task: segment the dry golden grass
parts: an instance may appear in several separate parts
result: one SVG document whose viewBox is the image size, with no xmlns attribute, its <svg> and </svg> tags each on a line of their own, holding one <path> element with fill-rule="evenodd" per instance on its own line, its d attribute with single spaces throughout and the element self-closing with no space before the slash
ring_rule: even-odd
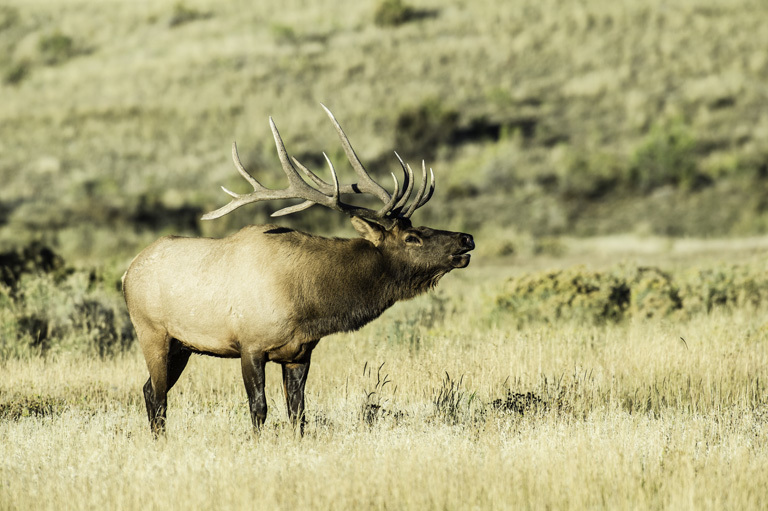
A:
<svg viewBox="0 0 768 511">
<path fill-rule="evenodd" d="M 459 113 L 462 127 L 479 120 L 499 125 L 499 139 L 435 148 L 439 186 L 434 215 L 472 233 L 479 223 L 477 260 L 500 259 L 445 278 L 438 295 L 399 305 L 359 333 L 331 337 L 318 345 L 308 384 L 308 434 L 298 439 L 287 425 L 277 367 L 268 367 L 269 419 L 262 435 L 252 435 L 238 361 L 195 358 L 170 397 L 168 437 L 155 443 L 149 433 L 140 390 L 147 372 L 137 351 L 102 360 L 61 351 L 48 358 L 0 360 L 0 509 L 587 509 L 765 509 L 768 483 L 767 310 L 733 309 L 674 323 L 665 319 L 599 326 L 570 322 L 513 328 L 515 321 L 488 312 L 505 276 L 581 263 L 598 268 L 622 259 L 680 267 L 702 261 L 764 259 L 766 239 L 702 244 L 659 238 L 580 240 L 535 239 L 538 235 L 572 231 L 575 213 L 592 219 L 581 233 L 765 233 L 765 178 L 748 174 L 762 165 L 768 140 L 764 79 L 768 74 L 766 6 L 751 0 L 717 4 L 708 0 L 613 2 L 411 0 L 408 4 L 436 15 L 392 29 L 374 26 L 372 2 L 162 0 L 152 2 L 8 1 L 0 7 L 0 246 L 40 237 L 58 248 L 72 264 L 102 267 L 117 279 L 135 253 L 160 234 L 198 229 L 171 224 L 143 228 L 132 223 L 144 202 L 156 217 L 188 207 L 213 210 L 224 198 L 217 187 L 238 182 L 227 153 L 232 138 L 242 142 L 244 160 L 271 185 L 280 178 L 266 119 L 273 114 L 291 151 L 302 157 L 339 147 L 317 103 L 323 101 L 339 115 L 366 163 L 392 153 L 398 118 L 411 107 L 433 103 Z M 698 141 L 700 171 L 726 184 L 688 197 L 660 193 L 634 203 L 608 197 L 588 210 L 561 195 L 588 193 L 598 174 L 624 168 L 655 124 L 681 119 Z M 200 228 L 204 234 L 222 235 L 265 213 L 261 210 Z M 449 198 L 467 181 L 483 195 L 461 199 Z M 527 140 L 515 127 L 528 118 L 536 119 L 536 132 Z M 319 216 L 305 221 L 333 231 L 335 221 Z M 563 191 L 545 191 L 553 176 Z M 499 219 L 489 226 L 487 208 Z M 424 155 L 401 153 L 415 162 Z"/>
<path fill-rule="evenodd" d="M 504 317 L 489 320 L 486 304 L 509 267 L 473 267 L 446 278 L 438 295 L 399 305 L 360 332 L 326 338 L 316 349 L 307 391 L 309 421 L 305 438 L 297 438 L 287 423 L 277 366 L 269 366 L 267 387 L 270 411 L 265 430 L 259 437 L 252 435 L 238 361 L 196 357 L 170 396 L 169 431 L 166 440 L 152 441 L 139 391 L 147 372 L 138 352 L 102 361 L 64 356 L 53 359 L 10 360 L 2 362 L 0 388 L 0 509 L 204 509 L 470 509 L 764 509 L 768 474 L 768 400 L 764 394 L 768 374 L 768 317 L 765 310 L 727 310 L 681 322 L 658 320 L 599 326 L 569 323 L 512 329 Z M 530 393 L 542 401 L 515 409 L 509 405 L 510 396 Z M 391 382 L 377 386 L 377 368 L 382 364 L 379 382 L 386 375 Z M 429 321 L 426 311 L 436 311 L 437 321 Z"/>
</svg>

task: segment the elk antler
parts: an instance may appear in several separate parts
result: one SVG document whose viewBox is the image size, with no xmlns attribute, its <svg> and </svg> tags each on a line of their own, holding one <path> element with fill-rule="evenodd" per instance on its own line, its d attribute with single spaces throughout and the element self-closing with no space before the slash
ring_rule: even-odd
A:
<svg viewBox="0 0 768 511">
<path fill-rule="evenodd" d="M 430 168 L 430 183 L 427 189 L 427 168 L 422 160 L 422 182 L 411 205 L 405 210 L 413 189 L 414 177 L 412 169 L 395 153 L 404 173 L 402 190 L 394 172 L 394 191 L 391 195 L 380 185 L 373 180 L 359 160 L 346 135 L 328 108 L 321 104 L 334 125 L 348 159 L 358 176 L 358 182 L 354 184 L 340 185 L 333 164 L 325 153 L 323 154 L 329 166 L 333 183 L 326 182 L 294 158 L 288 156 L 285 146 L 271 117 L 269 119 L 279 158 L 289 183 L 288 188 L 276 190 L 266 188 L 249 174 L 241 162 L 234 141 L 232 147 L 232 157 L 238 171 L 255 190 L 246 194 L 239 194 L 221 187 L 232 199 L 228 204 L 203 216 L 203 221 L 218 218 L 246 204 L 267 200 L 300 198 L 305 200 L 302 203 L 284 208 L 272 213 L 272 217 L 285 215 L 301 211 L 317 204 L 348 214 L 369 219 L 391 228 L 397 218 L 410 218 L 414 211 L 426 204 L 433 194 L 435 186 L 434 174 Z M 378 211 L 345 203 L 340 200 L 342 194 L 369 194 L 375 196 L 385 204 Z M 297 167 L 315 186 L 310 186 L 297 171 Z"/>
</svg>

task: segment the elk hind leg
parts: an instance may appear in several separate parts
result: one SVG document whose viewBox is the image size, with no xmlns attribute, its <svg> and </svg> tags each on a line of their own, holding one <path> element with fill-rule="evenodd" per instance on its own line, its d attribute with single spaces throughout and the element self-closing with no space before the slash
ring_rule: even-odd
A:
<svg viewBox="0 0 768 511">
<path fill-rule="evenodd" d="M 165 338 L 162 343 L 154 344 L 154 350 L 145 350 L 150 376 L 143 388 L 148 417 L 152 432 L 155 437 L 165 432 L 167 405 L 167 393 L 175 384 L 186 366 L 191 354 L 178 340 L 171 338 Z"/>
</svg>

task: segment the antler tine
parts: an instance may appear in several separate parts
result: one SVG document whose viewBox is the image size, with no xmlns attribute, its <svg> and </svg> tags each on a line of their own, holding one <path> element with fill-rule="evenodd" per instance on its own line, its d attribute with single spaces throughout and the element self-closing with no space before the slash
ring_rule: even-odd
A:
<svg viewBox="0 0 768 511">
<path fill-rule="evenodd" d="M 317 193 L 317 191 L 307 186 L 305 182 L 301 178 L 292 163 L 287 153 L 287 151 L 277 128 L 271 116 L 269 118 L 270 129 L 272 131 L 279 158 L 281 162 L 284 172 L 288 178 L 290 185 L 293 186 L 305 187 Z"/>
<path fill-rule="evenodd" d="M 400 186 L 396 176 L 394 173 L 391 173 L 394 181 L 394 191 L 389 200 L 381 209 L 376 212 L 376 218 L 386 218 L 389 213 L 395 209 L 395 204 L 398 200 L 400 192 Z"/>
<path fill-rule="evenodd" d="M 323 192 L 330 191 L 332 188 L 332 186 L 314 173 L 295 158 L 296 157 L 291 156 L 291 159 L 294 165 L 300 169 L 304 174 L 306 176 L 314 182 Z"/>
<path fill-rule="evenodd" d="M 205 214 L 201 219 L 208 220 L 218 218 L 246 204 L 267 200 L 299 198 L 306 199 L 303 203 L 280 210 L 275 214 L 278 216 L 303 210 L 317 203 L 337 210 L 345 211 L 339 203 L 334 203 L 333 198 L 311 187 L 301 178 L 289 159 L 286 149 L 272 118 L 270 117 L 270 127 L 272 131 L 280 161 L 289 182 L 288 188 L 279 190 L 268 189 L 262 185 L 247 172 L 241 162 L 235 146 L 233 144 L 233 160 L 238 171 L 252 186 L 254 191 L 247 194 L 238 194 L 223 188 L 233 199 L 226 205 L 212 212 Z"/>
<path fill-rule="evenodd" d="M 237 146 L 235 141 L 233 141 L 232 146 L 232 155 L 233 161 L 238 171 L 251 185 L 255 189 L 253 190 L 265 188 L 254 178 L 250 174 L 244 167 L 241 161 L 237 150 Z"/>
<path fill-rule="evenodd" d="M 331 173 L 334 185 L 333 199 L 337 203 L 339 202 L 340 192 L 338 178 L 334 168 L 333 164 L 325 152 L 322 153 L 329 166 Z"/>
<path fill-rule="evenodd" d="M 222 190 L 233 198 L 228 204 L 224 206 L 206 214 L 201 217 L 202 220 L 211 220 L 225 215 L 245 204 L 250 202 L 242 195 L 231 191 L 225 187 L 221 186 Z M 251 185 L 255 191 L 260 190 L 268 190 L 249 174 L 241 162 L 237 149 L 236 142 L 233 141 L 231 150 L 233 161 L 238 171 Z"/>
<path fill-rule="evenodd" d="M 273 217 L 278 217 L 305 210 L 318 203 L 309 200 L 307 200 L 297 205 L 286 207 L 274 212 L 269 216 Z"/>
<path fill-rule="evenodd" d="M 335 206 L 333 209 L 344 210 L 339 203 L 340 196 L 338 179 L 333 165 L 327 155 L 323 152 L 323 154 L 330 168 L 334 184 L 333 187 L 333 194 L 330 198 Z M 305 202 L 292 206 L 281 209 L 271 214 L 272 217 L 278 217 L 304 210 L 316 204 L 317 203 L 307 199 Z M 292 157 L 293 162 L 308 176 L 319 186 L 330 187 L 330 185 L 317 176 L 294 158 Z"/>
<path fill-rule="evenodd" d="M 414 200 L 403 215 L 404 218 L 410 218 L 414 211 L 425 204 L 431 197 L 434 190 L 434 174 L 430 168 L 430 172 L 432 177 L 428 193 L 427 191 L 427 172 L 425 163 L 423 159 L 422 164 L 422 182 Z"/>
<path fill-rule="evenodd" d="M 332 113 L 326 106 L 321 103 L 321 105 L 332 122 L 342 143 L 342 146 L 349 161 L 360 179 L 358 187 L 361 192 L 369 193 L 376 196 L 384 203 L 388 203 L 390 199 L 390 194 L 380 185 L 373 180 L 363 166 L 356 154 L 343 130 Z"/>
<path fill-rule="evenodd" d="M 417 209 L 421 207 L 427 203 L 431 198 L 434 192 L 435 188 L 435 177 L 432 168 L 430 168 L 430 174 L 431 176 L 429 189 L 425 197 L 421 200 L 419 202 Z"/>
<path fill-rule="evenodd" d="M 410 197 L 414 182 L 413 173 L 408 165 L 407 166 L 397 152 L 394 152 L 404 172 L 404 190 L 402 194 L 399 198 L 393 209 L 395 211 L 400 211 L 405 205 Z"/>
<path fill-rule="evenodd" d="M 291 159 L 295 166 L 299 168 L 318 188 L 323 193 L 328 194 L 333 192 L 333 185 L 327 183 L 295 158 L 291 155 Z M 358 192 L 353 185 L 340 185 L 340 194 L 354 194 Z"/>
</svg>

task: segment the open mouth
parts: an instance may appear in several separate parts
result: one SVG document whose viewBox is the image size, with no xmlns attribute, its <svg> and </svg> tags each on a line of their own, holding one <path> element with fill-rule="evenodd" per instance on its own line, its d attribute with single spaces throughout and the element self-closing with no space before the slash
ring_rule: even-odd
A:
<svg viewBox="0 0 768 511">
<path fill-rule="evenodd" d="M 468 266 L 471 258 L 471 256 L 468 252 L 472 250 L 471 248 L 467 248 L 460 251 L 450 256 L 450 263 L 453 268 L 464 268 Z"/>
</svg>

